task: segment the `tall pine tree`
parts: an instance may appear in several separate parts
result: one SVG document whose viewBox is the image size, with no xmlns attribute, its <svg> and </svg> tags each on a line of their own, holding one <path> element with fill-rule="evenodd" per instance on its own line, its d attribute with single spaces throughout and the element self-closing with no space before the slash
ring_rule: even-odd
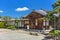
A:
<svg viewBox="0 0 60 40">
<path fill-rule="evenodd" d="M 60 14 L 60 0 L 56 0 L 56 2 L 52 4 L 53 10 L 53 12 Z"/>
<path fill-rule="evenodd" d="M 52 4 L 53 10 L 52 12 L 55 13 L 59 14 L 58 20 L 56 20 L 56 28 L 59 29 L 60 29 L 60 0 L 56 0 L 56 2 Z"/>
</svg>

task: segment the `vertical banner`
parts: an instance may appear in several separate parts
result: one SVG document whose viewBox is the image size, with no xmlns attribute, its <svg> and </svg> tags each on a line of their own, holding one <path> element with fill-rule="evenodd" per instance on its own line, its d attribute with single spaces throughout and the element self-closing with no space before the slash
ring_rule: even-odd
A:
<svg viewBox="0 0 60 40">
<path fill-rule="evenodd" d="M 36 27 L 38 24 L 38 20 L 36 18 L 35 23 Z"/>
<path fill-rule="evenodd" d="M 29 25 L 27 25 L 27 30 L 29 30 Z"/>
<path fill-rule="evenodd" d="M 44 19 L 43 24 L 43 26 L 47 26 L 44 24 L 46 24 Z"/>
<path fill-rule="evenodd" d="M 47 19 L 46 24 L 46 26 L 49 26 L 49 21 Z"/>
</svg>

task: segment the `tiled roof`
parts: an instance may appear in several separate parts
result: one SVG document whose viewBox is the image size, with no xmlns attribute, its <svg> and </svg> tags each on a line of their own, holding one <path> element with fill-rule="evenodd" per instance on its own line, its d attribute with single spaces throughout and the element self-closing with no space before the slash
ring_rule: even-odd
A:
<svg viewBox="0 0 60 40">
<path fill-rule="evenodd" d="M 34 11 L 42 15 L 46 15 L 47 14 L 46 11 L 42 10 L 36 10 Z"/>
<path fill-rule="evenodd" d="M 46 15 L 48 13 L 44 10 L 33 10 L 33 11 L 42 15 Z M 26 15 L 22 17 L 25 17 L 30 14 L 26 14 Z"/>
</svg>

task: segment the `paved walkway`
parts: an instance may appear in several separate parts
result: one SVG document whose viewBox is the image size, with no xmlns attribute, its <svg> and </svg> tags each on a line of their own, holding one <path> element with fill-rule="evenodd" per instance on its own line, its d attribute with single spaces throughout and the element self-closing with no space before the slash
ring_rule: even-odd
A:
<svg viewBox="0 0 60 40">
<path fill-rule="evenodd" d="M 14 30 L 14 31 L 7 29 L 0 29 L 0 40 L 40 40 L 44 39 L 44 35 L 40 34 L 39 36 L 28 35 L 30 34 L 25 31 L 21 30 Z"/>
</svg>

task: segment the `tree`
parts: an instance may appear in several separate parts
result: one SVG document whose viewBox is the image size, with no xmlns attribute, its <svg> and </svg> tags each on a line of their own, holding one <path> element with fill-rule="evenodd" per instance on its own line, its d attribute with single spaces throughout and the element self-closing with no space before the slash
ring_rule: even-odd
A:
<svg viewBox="0 0 60 40">
<path fill-rule="evenodd" d="M 60 0 L 56 0 L 56 2 L 52 4 L 53 9 L 52 11 L 53 15 L 55 13 L 60 15 Z M 54 38 L 55 40 L 57 36 L 58 38 L 60 34 L 60 30 L 53 30 L 55 31 L 51 31 L 50 34 L 55 37 Z M 57 20 L 55 21 L 59 21 L 54 25 L 57 25 L 58 22 L 60 22 L 60 18 Z M 55 19 L 54 18 L 54 20 L 55 20 Z M 59 25 L 60 25 L 60 24 L 59 23 Z"/>
<path fill-rule="evenodd" d="M 3 17 L 1 16 L 0 16 L 1 19 Z"/>
<path fill-rule="evenodd" d="M 54 15 L 53 15 L 52 11 L 48 11 L 50 10 L 46 11 L 47 13 L 45 17 L 43 17 L 43 20 L 48 20 L 50 25 L 53 26 L 53 19 Z"/>
<path fill-rule="evenodd" d="M 16 16 L 15 21 L 15 25 L 17 28 L 18 24 L 18 18 Z"/>
<path fill-rule="evenodd" d="M 53 10 L 53 12 L 59 13 L 60 15 L 60 0 L 56 0 L 56 2 L 52 4 Z"/>
<path fill-rule="evenodd" d="M 48 34 L 52 36 L 54 40 L 58 40 L 55 38 L 58 38 L 59 40 L 60 34 L 60 30 L 53 30 L 49 32 L 50 33 Z"/>
<path fill-rule="evenodd" d="M 53 13 L 55 13 L 59 14 L 58 20 L 56 20 L 57 24 L 56 25 L 57 27 L 60 22 L 60 0 L 56 0 L 56 2 L 52 4 L 53 9 Z"/>
<path fill-rule="evenodd" d="M 53 9 L 57 7 L 58 6 L 60 6 L 60 0 L 56 0 L 56 2 L 52 4 Z"/>
<path fill-rule="evenodd" d="M 47 12 L 46 16 L 47 20 L 51 20 L 53 16 L 53 15 L 52 11 L 45 11 Z"/>
<path fill-rule="evenodd" d="M 3 18 L 6 28 L 9 24 L 10 19 L 11 21 L 11 17 L 7 16 L 4 16 Z"/>
</svg>

